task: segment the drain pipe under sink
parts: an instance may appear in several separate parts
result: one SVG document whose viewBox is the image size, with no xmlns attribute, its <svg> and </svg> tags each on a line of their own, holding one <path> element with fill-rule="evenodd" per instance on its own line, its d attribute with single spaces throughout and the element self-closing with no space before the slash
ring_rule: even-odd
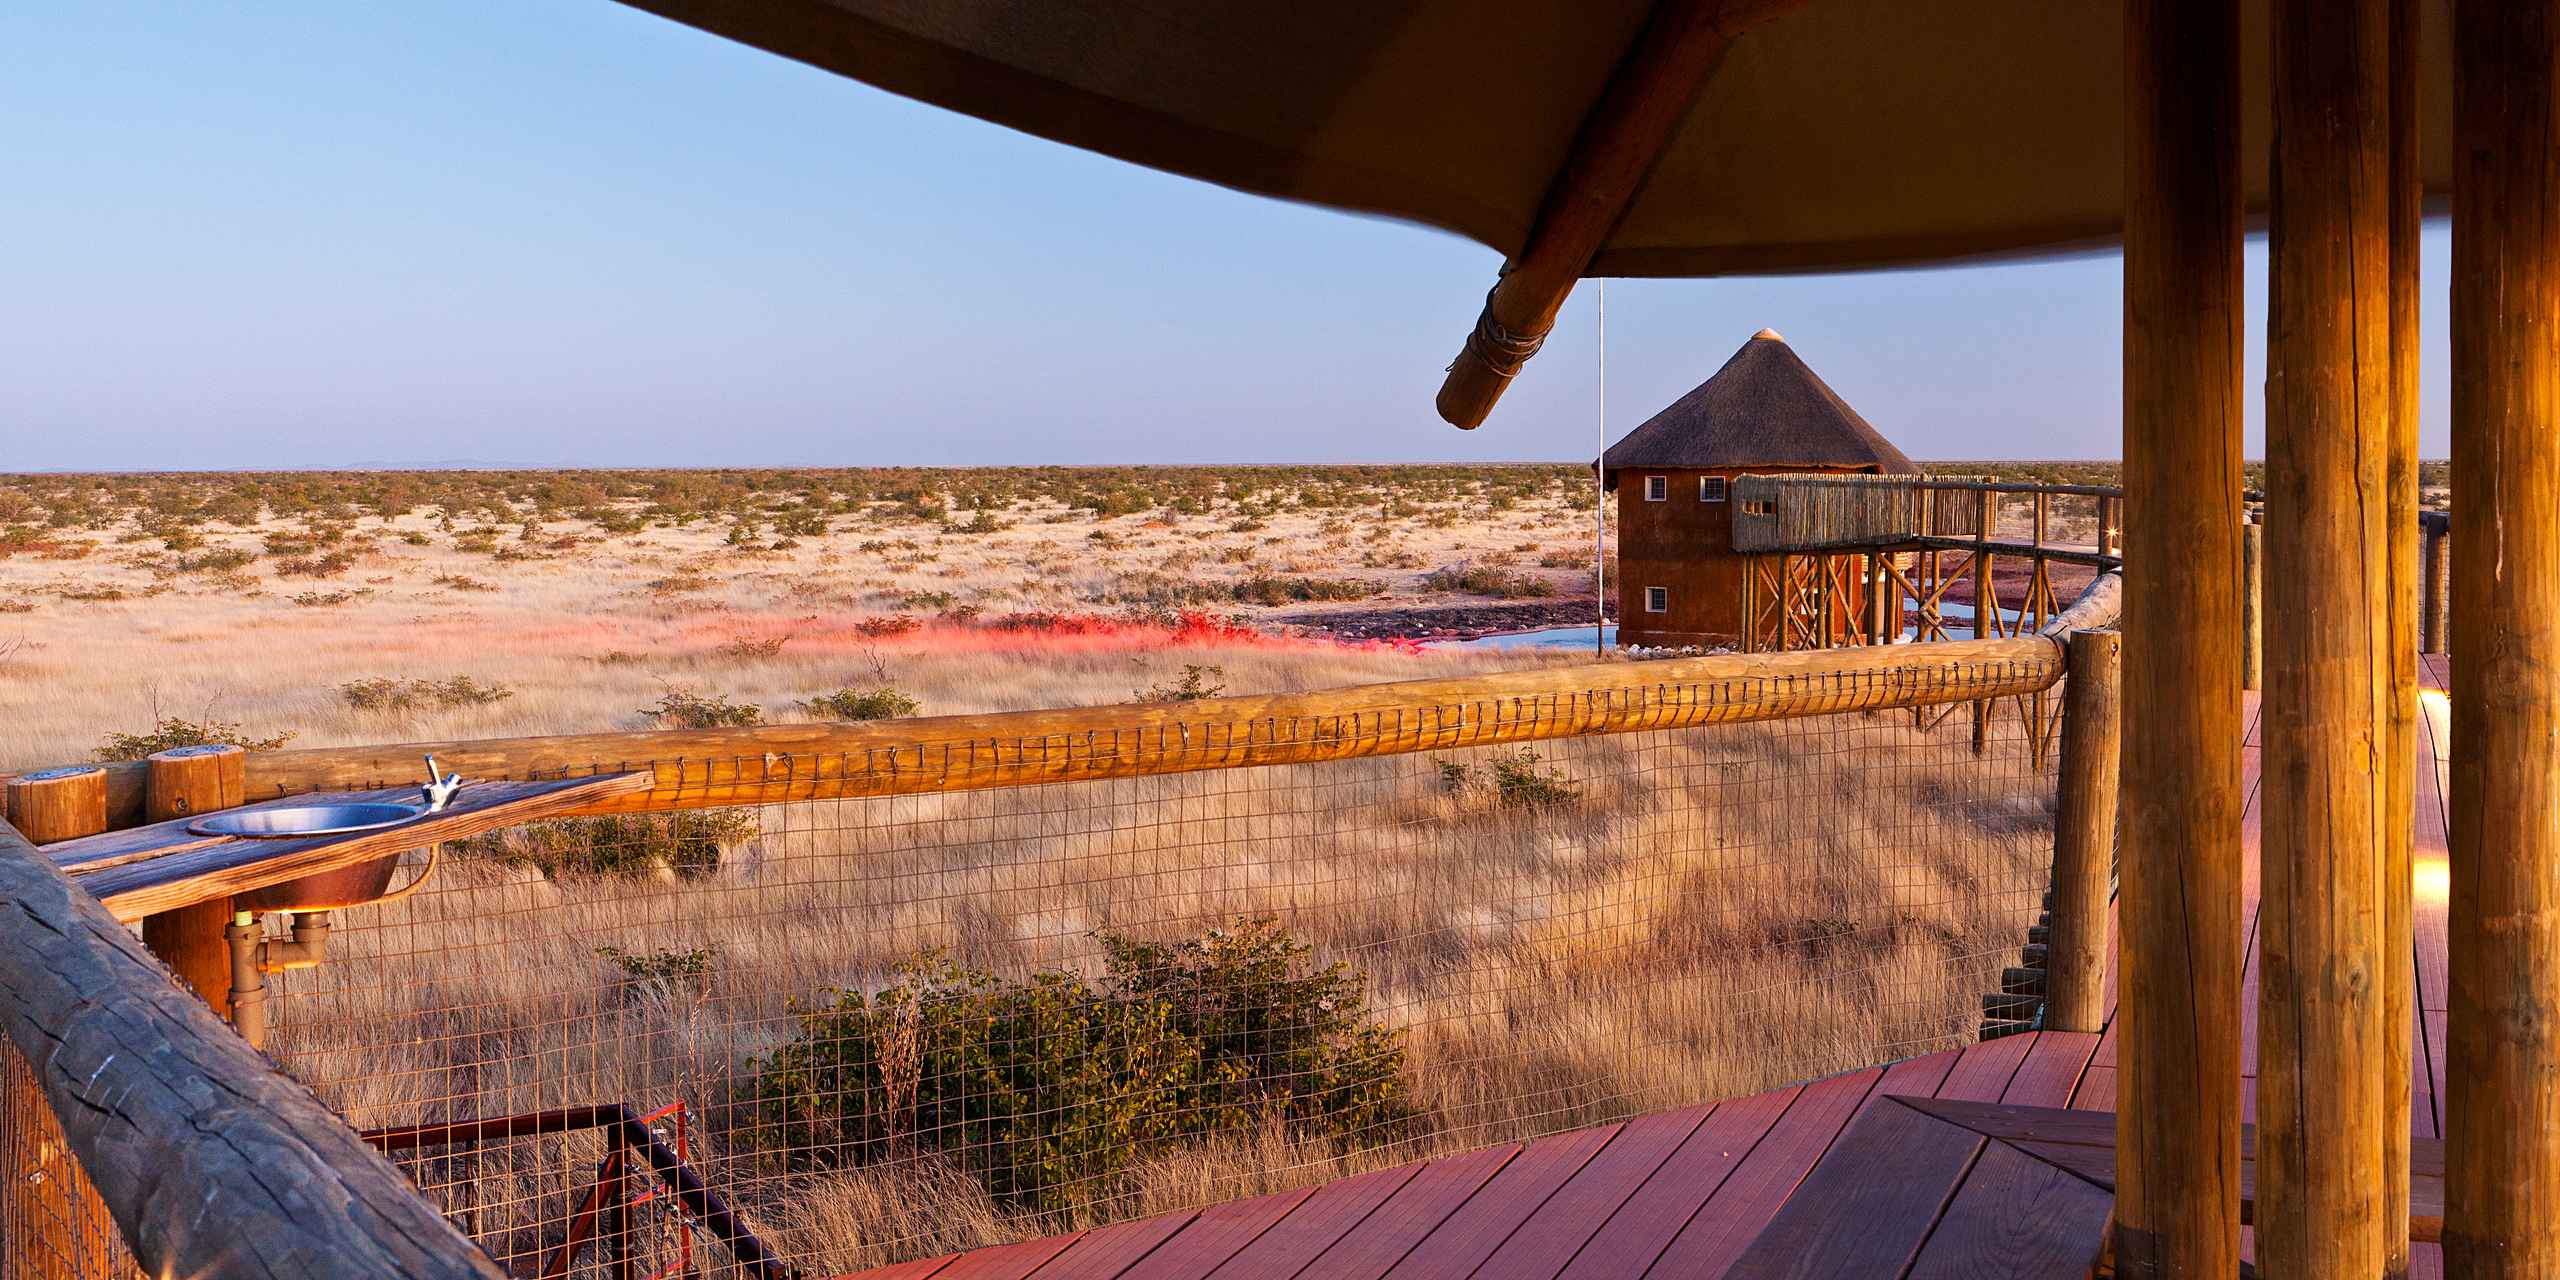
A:
<svg viewBox="0 0 2560 1280">
<path fill-rule="evenodd" d="M 324 960 L 331 923 L 327 911 L 295 913 L 288 940 L 268 939 L 253 912 L 238 912 L 224 933 L 230 948 L 232 1021 L 236 1031 L 253 1047 L 263 1050 L 266 1037 L 266 974 L 316 966 Z"/>
</svg>

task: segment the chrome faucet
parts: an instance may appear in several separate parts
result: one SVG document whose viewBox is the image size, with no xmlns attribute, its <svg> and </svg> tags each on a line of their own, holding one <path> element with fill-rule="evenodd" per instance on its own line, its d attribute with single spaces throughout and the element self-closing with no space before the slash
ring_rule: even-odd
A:
<svg viewBox="0 0 2560 1280">
<path fill-rule="evenodd" d="M 453 797 L 464 784 L 464 780 L 459 774 L 444 774 L 432 754 L 424 757 L 430 780 L 422 789 L 429 813 L 441 812 L 447 808 Z"/>
</svg>

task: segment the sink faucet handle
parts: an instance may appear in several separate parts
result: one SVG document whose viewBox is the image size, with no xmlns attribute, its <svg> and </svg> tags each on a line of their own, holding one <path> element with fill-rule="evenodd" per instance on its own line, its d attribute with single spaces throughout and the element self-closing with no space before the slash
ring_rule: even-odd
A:
<svg viewBox="0 0 2560 1280">
<path fill-rule="evenodd" d="M 445 774 L 430 753 L 424 757 L 430 780 L 423 790 L 431 812 L 442 811 L 465 781 L 459 774 Z"/>
</svg>

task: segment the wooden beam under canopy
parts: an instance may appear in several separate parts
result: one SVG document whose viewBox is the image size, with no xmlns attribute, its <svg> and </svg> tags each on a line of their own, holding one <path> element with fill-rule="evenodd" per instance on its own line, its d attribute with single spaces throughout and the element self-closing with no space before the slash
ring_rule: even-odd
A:
<svg viewBox="0 0 2560 1280">
<path fill-rule="evenodd" d="M 1525 247 L 1507 267 L 1489 295 L 1478 322 L 1450 367 L 1436 403 L 1442 417 L 1463 430 L 1481 425 L 1520 368 L 1545 340 L 1563 303 L 1679 128 L 1705 82 L 1737 36 L 1802 0 L 1661 0 L 1584 123 L 1549 189 Z"/>
</svg>

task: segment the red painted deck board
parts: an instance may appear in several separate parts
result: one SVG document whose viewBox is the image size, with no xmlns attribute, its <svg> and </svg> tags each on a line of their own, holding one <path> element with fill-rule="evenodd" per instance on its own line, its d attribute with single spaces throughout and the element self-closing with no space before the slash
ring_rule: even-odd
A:
<svg viewBox="0 0 2560 1280">
<path fill-rule="evenodd" d="M 1793 1087 L 1722 1103 L 1645 1184 L 1620 1205 L 1566 1268 L 1559 1280 L 1613 1280 L 1642 1275 L 1779 1120 L 1802 1089 Z"/>
<path fill-rule="evenodd" d="M 2034 1043 L 1998 1101 L 2015 1105 L 2062 1107 L 2070 1105 L 2076 1085 L 2086 1070 L 2098 1038 L 2094 1033 L 2045 1032 L 2035 1036 Z"/>
<path fill-rule="evenodd" d="M 1622 1126 L 1613 1125 L 1559 1135 L 1529 1144 L 1386 1274 L 1396 1280 L 1463 1280 L 1485 1262 L 1511 1235 L 1622 1131 Z"/>
<path fill-rule="evenodd" d="M 1432 1162 L 1301 1272 L 1308 1277 L 1341 1277 L 1345 1280 L 1371 1280 L 1385 1274 L 1521 1152 L 1519 1145 L 1508 1144 Z"/>
<path fill-rule="evenodd" d="M 1883 1072 L 1872 1068 L 1804 1086 L 1777 1123 L 1675 1239 L 1645 1275 L 1664 1278 L 1722 1276 L 1823 1155 Z"/>
<path fill-rule="evenodd" d="M 1607 1220 L 1661 1169 L 1708 1117 L 1710 1108 L 1693 1108 L 1684 1111 L 1658 1114 L 1629 1122 L 1615 1138 L 1522 1223 L 1507 1243 L 1472 1274 L 1472 1280 L 1554 1280 Z"/>
<path fill-rule="evenodd" d="M 1986 1143 L 1981 1135 L 1922 1114 L 1897 1102 L 1865 1112 L 1839 1139 L 1835 1151 L 1810 1173 L 1797 1194 L 1736 1262 L 1731 1274 L 1759 1280 L 1806 1280 L 1842 1276 L 1898 1277 L 1912 1262 L 1949 1201 L 1956 1197 Z"/>
<path fill-rule="evenodd" d="M 1071 1233 L 1016 1244 L 976 1250 L 961 1256 L 948 1267 L 932 1273 L 933 1280 L 1023 1280 L 1076 1243 L 1082 1233 Z"/>
<path fill-rule="evenodd" d="M 1121 1273 L 1122 1280 L 1190 1280 L 1218 1268 L 1314 1194 L 1313 1187 L 1220 1204 L 1202 1211 L 1182 1230 Z"/>
<path fill-rule="evenodd" d="M 1033 1273 L 1037 1280 L 1111 1280 L 1188 1225 L 1197 1215 L 1191 1212 L 1180 1212 L 1112 1225 L 1083 1233 L 1068 1248 Z"/>
<path fill-rule="evenodd" d="M 1211 1280 L 1284 1280 L 1297 1275 L 1314 1259 L 1343 1238 L 1426 1167 L 1417 1163 L 1367 1173 L 1320 1186 L 1306 1201 L 1210 1274 Z"/>
<path fill-rule="evenodd" d="M 1944 1082 L 1932 1096 L 1987 1102 L 1998 1100 L 2039 1036 L 2016 1035 L 1975 1044 L 1964 1049 Z"/>
<path fill-rule="evenodd" d="M 2012 1147 L 1995 1143 L 1984 1152 L 1909 1273 L 1908 1280 L 2037 1280 L 2082 1274 L 2090 1260 L 2090 1251 L 2073 1242 L 2101 1238 L 2112 1210 L 2112 1196 L 2048 1163 L 2032 1159 Z"/>
</svg>

